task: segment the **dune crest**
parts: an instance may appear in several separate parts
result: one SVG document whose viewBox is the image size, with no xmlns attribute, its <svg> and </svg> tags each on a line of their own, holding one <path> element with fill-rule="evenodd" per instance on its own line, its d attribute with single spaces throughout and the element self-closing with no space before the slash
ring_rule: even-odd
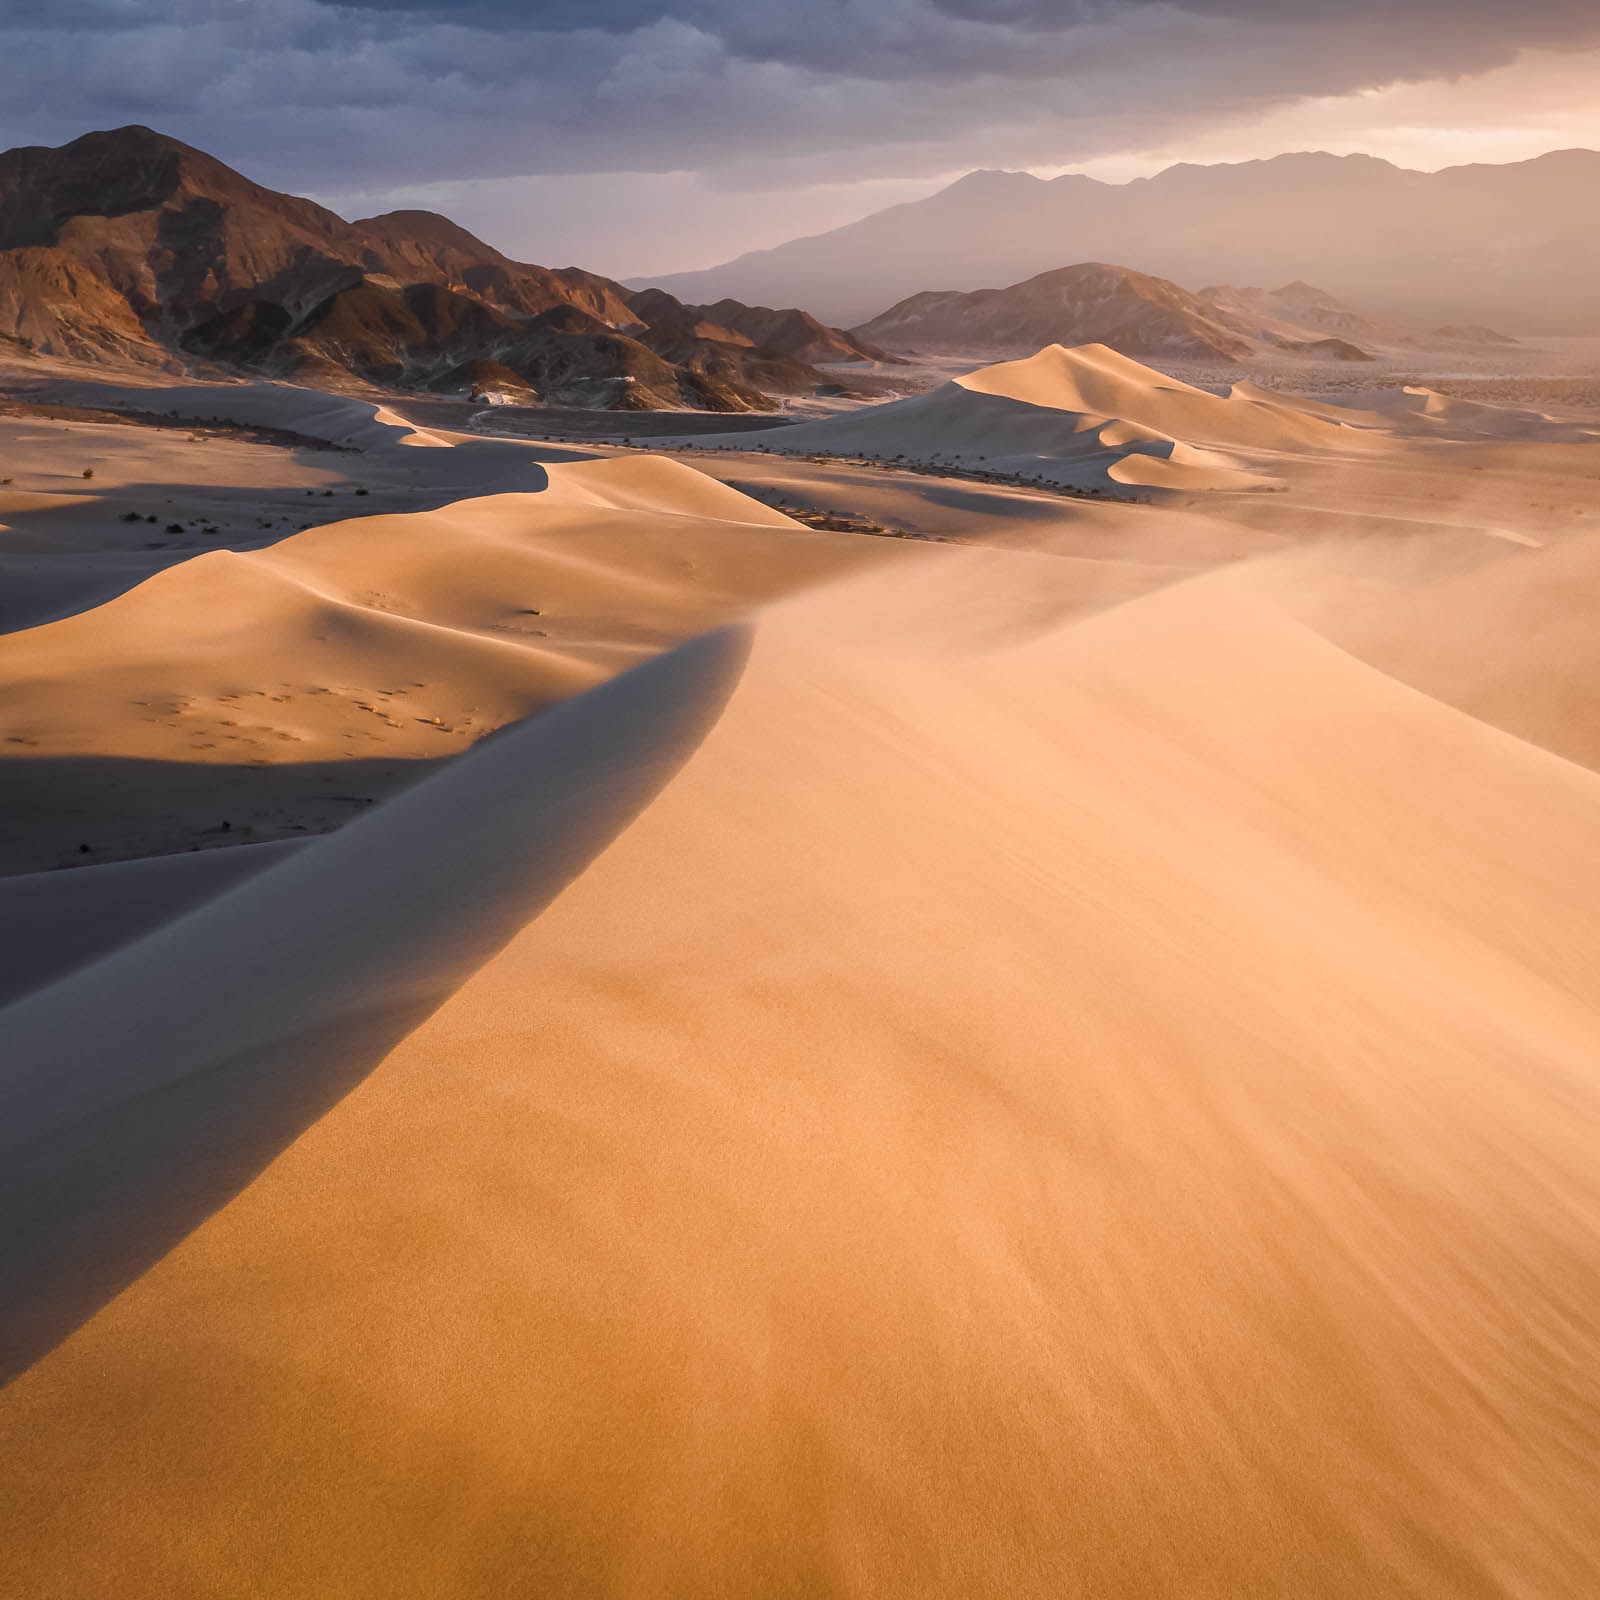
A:
<svg viewBox="0 0 1600 1600">
<path fill-rule="evenodd" d="M 1051 409 L 1115 419 L 1149 429 L 1171 438 L 1265 449 L 1306 447 L 1347 448 L 1349 442 L 1327 417 L 1315 417 L 1259 393 L 1234 392 L 1221 397 L 1146 366 L 1101 344 L 1066 348 L 1054 344 L 1023 360 L 996 364 L 954 380 L 961 387 Z"/>
</svg>

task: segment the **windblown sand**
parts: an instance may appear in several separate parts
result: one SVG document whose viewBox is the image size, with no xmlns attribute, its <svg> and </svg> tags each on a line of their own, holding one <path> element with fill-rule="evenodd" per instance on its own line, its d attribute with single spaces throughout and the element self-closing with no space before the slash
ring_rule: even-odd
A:
<svg viewBox="0 0 1600 1600">
<path fill-rule="evenodd" d="M 184 692 L 209 718 L 245 672 L 378 694 L 405 668 L 439 694 L 459 756 L 431 764 L 423 724 L 374 729 L 383 757 L 423 767 L 409 787 L 327 835 L 0 879 L 0 922 L 28 964 L 8 992 L 1 1169 L 0 1593 L 33 1596 L 993 1596 L 1588 1597 L 1600 1589 L 1600 763 L 1587 670 L 1600 546 L 1515 507 L 1528 486 L 1579 525 L 1599 506 L 1600 441 L 1413 437 L 1371 421 L 1336 442 L 1195 439 L 1289 496 L 1214 490 L 1187 530 L 1241 529 L 1232 561 L 1172 542 L 1173 506 L 1045 505 L 1000 486 L 988 508 L 1031 548 L 972 548 L 812 532 L 676 461 L 550 463 L 544 483 L 172 564 L 116 598 L 0 639 L 5 674 L 44 749 L 207 772 L 233 758 L 178 744 L 115 697 Z M 320 696 L 262 714 L 332 764 L 355 722 Z M 1290 501 L 1330 518 L 1373 517 L 1366 539 L 1295 539 Z M 941 479 L 895 479 L 906 518 L 952 516 Z M 1405 516 L 1399 474 L 1443 484 L 1454 451 L 1457 498 Z M 1053 388 L 1042 408 L 1106 418 L 1101 396 Z"/>
</svg>

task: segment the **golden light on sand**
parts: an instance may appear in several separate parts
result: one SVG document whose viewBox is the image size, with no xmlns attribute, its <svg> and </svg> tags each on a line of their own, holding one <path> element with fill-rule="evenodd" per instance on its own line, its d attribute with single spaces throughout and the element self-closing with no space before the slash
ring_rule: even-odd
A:
<svg viewBox="0 0 1600 1600">
<path fill-rule="evenodd" d="M 7 1593 L 231 1594 L 1582 1595 L 1596 1575 L 1600 1201 L 1595 1155 L 1599 813 L 1588 657 L 1596 539 L 1556 537 L 1600 513 L 1584 424 L 1415 390 L 1344 408 L 1241 385 L 1219 395 L 1105 350 L 1054 348 L 896 404 L 790 428 L 785 456 L 715 449 L 557 461 L 280 388 L 230 398 L 360 442 L 365 480 L 447 490 L 436 509 L 338 518 L 246 553 L 208 553 L 0 640 L 27 771 L 81 759 L 151 771 L 164 804 L 124 816 L 123 862 L 0 880 L 0 909 L 29 918 L 7 1012 L 7 1314 L 0 1529 Z M 248 771 L 349 761 L 351 734 L 411 787 L 326 836 L 163 854 Z M 982 532 L 984 548 L 810 528 L 709 473 L 795 506 L 832 483 L 888 522 Z M 138 451 L 108 428 L 95 493 L 127 494 Z M 34 420 L 36 467 L 83 455 L 83 430 Z M 153 477 L 177 481 L 210 446 L 172 440 Z M 1000 436 L 1046 480 L 989 472 Z M 947 475 L 883 471 L 921 446 Z"/>
</svg>

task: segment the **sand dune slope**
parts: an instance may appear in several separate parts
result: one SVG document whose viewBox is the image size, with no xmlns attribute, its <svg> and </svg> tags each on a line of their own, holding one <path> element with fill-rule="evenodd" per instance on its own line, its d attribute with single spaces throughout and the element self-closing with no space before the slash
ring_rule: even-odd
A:
<svg viewBox="0 0 1600 1600">
<path fill-rule="evenodd" d="M 1287 618 L 1231 574 L 1193 581 L 1067 628 L 1052 626 L 997 557 L 943 552 L 773 611 L 744 646 L 716 638 L 668 656 L 492 743 L 392 805 L 102 962 L 10 1009 L 10 1138 L 76 1155 L 189 1127 L 120 1198 L 116 1217 L 165 1204 L 197 1164 L 224 1167 L 285 1068 L 313 1044 L 322 1099 L 351 1090 L 228 1204 L 250 1161 L 189 1194 L 221 1208 L 0 1396 L 0 1541 L 10 1593 L 670 1596 L 1572 1597 L 1600 1586 L 1600 1175 L 1592 1158 L 1600 1098 L 1600 779 L 1385 678 Z M 95 1301 L 66 1251 L 42 1265 L 62 1325 Z M 61 1235 L 87 1250 L 98 1201 L 63 1180 Z"/>
<path fill-rule="evenodd" d="M 338 755 L 351 743 L 425 755 L 546 704 L 748 605 L 886 550 L 811 530 L 681 464 L 657 458 L 552 465 L 542 492 L 488 496 L 421 513 L 361 518 L 320 526 L 253 553 L 218 551 L 184 561 L 98 608 L 0 639 L 0 664 L 11 690 L 10 722 L 24 748 L 225 760 L 302 758 L 307 746 Z M 144 718 L 126 715 L 130 702 L 153 713 Z"/>
<path fill-rule="evenodd" d="M 327 788 L 371 799 L 408 780 L 416 764 L 457 753 L 481 737 L 777 595 L 876 561 L 903 558 L 903 546 L 809 529 L 684 465 L 655 457 L 538 466 L 541 490 L 470 498 L 430 512 L 357 518 L 308 530 L 256 551 L 211 551 L 168 568 L 100 606 L 0 638 L 0 674 L 8 685 L 4 753 L 15 773 L 0 809 L 13 848 L 0 850 L 0 868 L 53 867 L 83 841 L 103 858 L 185 847 L 221 824 L 267 831 Z M 308 772 L 246 815 L 227 772 L 294 766 Z M 121 778 L 82 763 L 139 763 L 151 793 L 137 797 Z M 368 762 L 360 778 L 321 771 L 319 763 Z"/>
</svg>

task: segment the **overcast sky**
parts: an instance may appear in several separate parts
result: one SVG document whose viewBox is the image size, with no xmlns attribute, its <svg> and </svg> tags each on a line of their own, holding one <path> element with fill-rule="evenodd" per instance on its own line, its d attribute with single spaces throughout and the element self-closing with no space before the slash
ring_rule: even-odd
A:
<svg viewBox="0 0 1600 1600">
<path fill-rule="evenodd" d="M 973 166 L 1079 171 L 1119 181 L 1180 160 L 1242 160 L 1290 149 L 1362 150 L 1426 169 L 1469 160 L 1509 161 L 1576 144 L 1600 147 L 1600 0 L 1182 0 L 486 0 L 0 0 L 0 141 L 58 144 L 88 129 L 141 121 L 209 150 L 263 182 L 318 198 L 349 216 L 417 203 L 447 212 L 512 254 L 553 265 L 579 264 L 617 276 L 701 266 L 921 195 Z"/>
</svg>

